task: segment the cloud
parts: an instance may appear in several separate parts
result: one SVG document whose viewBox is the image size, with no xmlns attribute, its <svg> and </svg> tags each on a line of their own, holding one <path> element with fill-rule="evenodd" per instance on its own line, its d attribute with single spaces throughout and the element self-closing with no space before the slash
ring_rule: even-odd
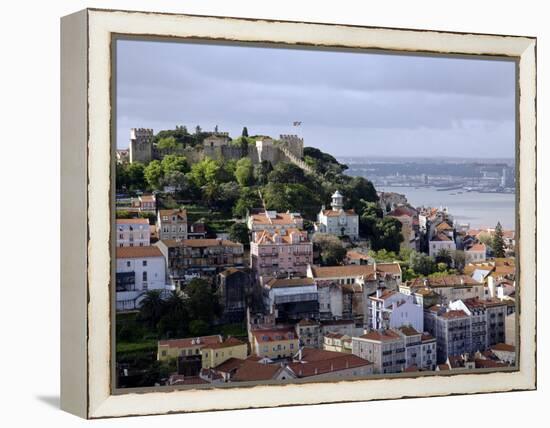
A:
<svg viewBox="0 0 550 428">
<path fill-rule="evenodd" d="M 288 126 L 295 120 L 303 121 L 303 127 L 298 129 L 308 145 L 314 145 L 337 154 L 355 153 L 358 148 L 368 154 L 379 149 L 377 144 L 365 144 L 365 135 L 370 140 L 384 138 L 384 150 L 412 155 L 425 149 L 436 136 L 439 144 L 430 144 L 430 150 L 434 155 L 451 150 L 453 156 L 469 149 L 484 153 L 500 151 L 502 156 L 513 156 L 514 144 L 515 66 L 513 62 L 505 61 L 380 54 L 159 42 L 120 41 L 117 50 L 117 132 L 119 148 L 126 146 L 130 127 L 153 126 L 157 130 L 185 123 L 190 129 L 199 123 L 205 130 L 217 125 L 235 135 L 246 125 L 252 133 L 268 133 L 276 135 L 297 130 Z M 345 135 L 342 141 L 334 140 L 339 135 Z"/>
</svg>

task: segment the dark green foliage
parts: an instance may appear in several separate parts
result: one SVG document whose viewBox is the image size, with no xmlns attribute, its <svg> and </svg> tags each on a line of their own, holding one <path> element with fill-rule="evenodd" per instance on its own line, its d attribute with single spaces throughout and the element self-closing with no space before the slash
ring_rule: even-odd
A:
<svg viewBox="0 0 550 428">
<path fill-rule="evenodd" d="M 230 227 L 229 232 L 230 239 L 233 241 L 239 242 L 245 245 L 249 245 L 250 241 L 249 231 L 247 225 L 244 223 L 235 223 Z"/>
<path fill-rule="evenodd" d="M 185 288 L 185 293 L 188 297 L 187 305 L 189 309 L 190 319 L 195 320 L 201 320 L 207 323 L 211 323 L 216 317 L 219 314 L 220 308 L 217 297 L 214 292 L 211 285 L 207 280 L 199 278 L 194 278 Z"/>
<path fill-rule="evenodd" d="M 348 168 L 347 166 L 338 162 L 334 157 L 329 154 L 325 153 L 320 150 L 316 148 L 310 147 L 304 147 L 303 154 L 305 162 L 309 165 L 314 168 L 317 173 L 323 175 L 327 173 L 337 174 L 341 173 Z"/>
<path fill-rule="evenodd" d="M 233 209 L 233 216 L 244 218 L 246 216 L 247 212 L 254 208 L 262 208 L 262 203 L 257 189 L 246 187 L 243 188 L 241 188 L 241 192 L 238 200 L 237 200 Z"/>
<path fill-rule="evenodd" d="M 423 253 L 413 252 L 410 256 L 409 264 L 411 269 L 418 274 L 425 276 L 429 275 L 435 272 L 437 268 L 434 258 Z"/>
<path fill-rule="evenodd" d="M 243 127 L 242 134 L 240 134 L 244 137 L 248 137 L 249 136 L 247 127 L 245 127 L 247 126 Z"/>
<path fill-rule="evenodd" d="M 495 257 L 500 258 L 505 257 L 505 245 L 503 237 L 503 230 L 499 221 L 496 226 L 492 242 L 492 247 Z"/>
<path fill-rule="evenodd" d="M 327 266 L 338 265 L 342 263 L 346 255 L 346 249 L 344 248 L 340 239 L 333 235 L 318 233 L 314 235 L 313 241 L 315 249 L 320 252 L 321 264 Z"/>
<path fill-rule="evenodd" d="M 269 183 L 278 184 L 295 184 L 304 183 L 305 179 L 305 174 L 303 170 L 299 167 L 291 163 L 283 162 L 279 162 L 275 167 L 271 173 L 269 173 L 268 180 Z"/>
<path fill-rule="evenodd" d="M 452 266 L 453 262 L 453 258 L 451 252 L 445 248 L 441 248 L 435 257 L 435 262 L 439 264 L 441 263 L 445 265 L 447 268 Z"/>
</svg>

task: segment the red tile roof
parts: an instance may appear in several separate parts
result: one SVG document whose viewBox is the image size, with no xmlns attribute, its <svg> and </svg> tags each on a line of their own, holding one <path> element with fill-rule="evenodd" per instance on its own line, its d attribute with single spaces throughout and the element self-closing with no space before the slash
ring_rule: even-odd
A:
<svg viewBox="0 0 550 428">
<path fill-rule="evenodd" d="M 372 365 L 372 363 L 355 355 L 351 354 L 335 353 L 339 355 L 332 358 L 315 360 L 316 361 L 308 361 L 303 358 L 301 362 L 293 362 L 288 365 L 289 369 L 299 378 L 314 376 L 324 374 L 361 367 Z"/>
<path fill-rule="evenodd" d="M 328 266 L 324 267 L 316 266 L 311 266 L 313 277 L 317 279 L 329 278 L 352 277 L 358 277 L 372 275 L 374 272 L 374 265 L 348 265 L 344 266 Z M 397 263 L 376 263 L 376 269 L 378 273 L 387 273 L 396 275 L 400 275 L 401 273 L 400 265 Z"/>
<path fill-rule="evenodd" d="M 503 343 L 499 343 L 489 348 L 494 351 L 514 352 L 515 352 L 515 346 Z"/>
<path fill-rule="evenodd" d="M 129 219 L 116 219 L 116 223 L 119 224 L 136 224 L 149 225 L 149 220 L 145 218 L 133 218 Z"/>
<path fill-rule="evenodd" d="M 248 360 L 246 360 L 237 370 L 233 376 L 232 380 L 237 382 L 242 381 L 255 381 L 270 380 L 275 378 L 282 368 L 279 364 L 264 364 Z"/>
<path fill-rule="evenodd" d="M 266 287 L 271 289 L 282 288 L 287 288 L 305 286 L 313 286 L 316 284 L 312 278 L 286 278 L 278 279 L 274 278 L 270 280 L 265 284 Z"/>
<path fill-rule="evenodd" d="M 135 258 L 142 258 L 159 257 L 163 257 L 163 256 L 159 248 L 155 246 L 136 246 L 132 247 L 116 247 L 116 259 Z"/>
<path fill-rule="evenodd" d="M 380 330 L 378 331 L 374 330 L 360 336 L 360 338 L 376 341 L 393 341 L 397 339 L 401 339 L 401 336 L 397 333 L 391 330 L 386 330 L 384 331 Z"/>
<path fill-rule="evenodd" d="M 219 349 L 237 346 L 246 345 L 246 343 L 234 337 L 230 337 L 220 343 L 215 343 L 209 344 L 204 346 L 204 348 L 213 349 Z"/>
</svg>

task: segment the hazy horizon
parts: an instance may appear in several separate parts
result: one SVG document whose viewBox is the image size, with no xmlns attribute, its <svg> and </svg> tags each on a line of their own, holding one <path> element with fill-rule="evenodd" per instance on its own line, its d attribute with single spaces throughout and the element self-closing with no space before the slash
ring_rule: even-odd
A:
<svg viewBox="0 0 550 428">
<path fill-rule="evenodd" d="M 302 137 L 306 146 L 316 147 L 337 157 L 361 156 L 430 158 L 515 159 L 515 62 L 507 61 L 355 52 L 148 41 L 118 40 L 117 48 L 117 148 L 128 147 L 130 128 L 139 127 L 153 128 L 155 132 L 185 124 L 192 133 L 196 125 L 207 131 L 216 127 L 234 137 L 240 136 L 243 126 L 247 127 L 250 135 L 272 135 L 295 133 Z M 292 126 L 295 121 L 302 122 L 301 126 Z"/>
</svg>

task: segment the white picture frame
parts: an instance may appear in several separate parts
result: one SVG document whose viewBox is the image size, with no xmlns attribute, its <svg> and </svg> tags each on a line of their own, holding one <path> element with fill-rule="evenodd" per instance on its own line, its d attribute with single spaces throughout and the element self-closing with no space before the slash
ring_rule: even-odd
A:
<svg viewBox="0 0 550 428">
<path fill-rule="evenodd" d="M 536 39 L 531 37 L 428 31 L 184 15 L 175 14 L 87 9 L 62 18 L 62 73 L 61 234 L 62 314 L 61 318 L 62 352 L 61 406 L 65 410 L 85 418 L 96 418 L 326 403 L 528 390 L 536 389 Z M 264 385 L 244 385 L 240 387 L 135 391 L 122 393 L 112 389 L 112 295 L 111 291 L 112 266 L 111 253 L 113 154 L 111 114 L 113 110 L 112 78 L 113 40 L 118 35 L 175 39 L 196 39 L 264 43 L 330 48 L 349 48 L 426 54 L 476 56 L 481 55 L 513 58 L 517 64 L 517 134 L 518 186 L 517 220 L 519 283 L 518 315 L 519 335 L 519 362 L 517 370 L 385 378 L 377 377 L 368 380 Z"/>
</svg>

